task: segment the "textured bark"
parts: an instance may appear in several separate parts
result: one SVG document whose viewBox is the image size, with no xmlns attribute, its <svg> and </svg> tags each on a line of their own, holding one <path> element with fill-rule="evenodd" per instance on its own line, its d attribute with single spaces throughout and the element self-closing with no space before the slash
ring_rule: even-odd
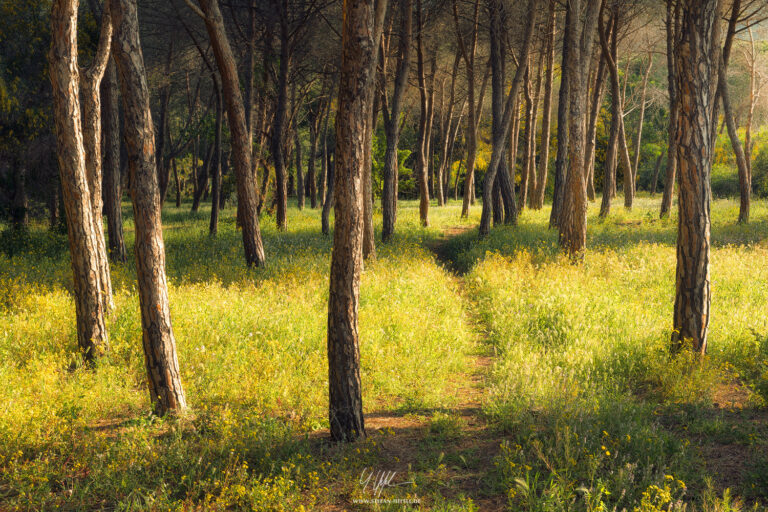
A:
<svg viewBox="0 0 768 512">
<path fill-rule="evenodd" d="M 674 59 L 676 87 L 679 94 L 680 114 L 675 132 L 680 177 L 676 285 L 672 342 L 675 347 L 690 343 L 691 349 L 702 354 L 706 352 L 710 305 L 710 283 L 709 264 L 710 242 L 710 205 L 711 197 L 710 182 L 711 158 L 714 147 L 712 134 L 716 129 L 716 122 L 712 117 L 716 94 L 718 62 L 720 58 L 718 13 L 718 0 L 683 0 L 680 37 Z"/>
<path fill-rule="evenodd" d="M 400 132 L 399 125 L 405 89 L 410 69 L 412 31 L 413 33 L 412 20 L 413 0 L 401 0 L 400 5 L 401 24 L 399 38 L 398 62 L 393 93 L 390 102 L 383 101 L 383 107 L 386 141 L 386 147 L 383 174 L 382 207 L 383 220 L 382 231 L 382 238 L 384 242 L 388 242 L 394 233 L 397 205 L 398 157 L 398 148 Z"/>
<path fill-rule="evenodd" d="M 338 111 L 336 123 L 336 170 L 334 180 L 336 197 L 334 239 L 331 263 L 328 321 L 329 394 L 330 402 L 329 413 L 331 436 L 335 441 L 353 441 L 365 437 L 360 376 L 360 363 L 358 321 L 360 275 L 362 268 L 363 215 L 365 130 L 370 118 L 375 71 L 377 40 L 375 36 L 377 12 L 373 0 L 362 0 L 354 2 L 345 2 L 342 32 L 342 56 Z M 385 1 L 379 0 L 377 8 Z"/>
<path fill-rule="evenodd" d="M 549 151 L 551 132 L 551 116 L 554 73 L 554 50 L 556 29 L 555 0 L 550 0 L 547 29 L 546 60 L 546 72 L 544 84 L 544 98 L 542 118 L 541 145 L 541 151 L 535 190 L 532 203 L 534 210 L 543 208 L 545 197 L 549 163 Z M 587 138 L 588 142 L 592 139 L 592 147 L 594 148 L 594 135 Z"/>
<path fill-rule="evenodd" d="M 140 41 L 136 0 L 110 0 L 115 29 L 113 50 L 119 73 L 125 118 L 124 135 L 132 186 L 131 191 L 136 232 L 135 251 L 143 336 L 143 344 L 150 396 L 156 415 L 186 409 L 186 400 L 181 381 L 174 337 L 172 328 L 165 270 L 165 256 L 161 220 L 161 206 L 155 156 L 154 134 L 150 108 L 150 98 Z"/>
<path fill-rule="evenodd" d="M 98 267 L 99 267 L 103 305 L 104 312 L 108 312 L 114 309 L 110 272 L 102 219 L 103 206 L 102 191 L 102 153 L 101 149 L 102 137 L 101 100 L 100 87 L 109 59 L 113 29 L 109 5 L 106 5 L 102 17 L 99 41 L 94 59 L 89 68 L 80 68 L 80 79 L 82 108 L 83 140 L 85 155 L 86 172 L 91 200 L 92 218 L 94 225 L 93 231 L 96 238 Z"/>
<path fill-rule="evenodd" d="M 588 93 L 586 85 L 588 66 L 587 59 L 591 59 L 595 27 L 601 4 L 600 0 L 585 0 L 584 23 L 579 22 L 582 0 L 572 0 L 567 7 L 573 12 L 566 30 L 567 45 L 573 50 L 566 63 L 569 86 L 569 119 L 568 170 L 565 183 L 565 192 L 559 225 L 559 239 L 561 247 L 572 257 L 580 257 L 586 248 L 587 204 L 586 181 L 584 171 L 585 137 L 584 122 Z"/>
<path fill-rule="evenodd" d="M 676 48 L 676 43 L 679 37 L 681 0 L 666 0 L 666 18 L 665 23 L 667 55 L 668 86 L 669 104 L 668 153 L 665 182 L 660 211 L 660 218 L 669 217 L 676 180 L 677 166 L 677 153 L 676 140 L 677 122 L 679 115 L 678 92 L 676 86 L 675 66 Z"/>
<path fill-rule="evenodd" d="M 97 240 L 95 235 L 91 201 L 86 172 L 79 94 L 80 83 L 77 60 L 77 2 L 73 0 L 55 0 L 52 5 L 51 18 L 51 31 L 52 43 L 49 56 L 50 76 L 52 88 L 60 179 L 66 216 L 73 273 L 78 344 L 86 360 L 92 360 L 103 354 L 107 348 L 108 340 L 105 324 Z"/>
<path fill-rule="evenodd" d="M 247 266 L 260 266 L 264 264 L 265 258 L 257 211 L 257 196 L 255 178 L 251 165 L 252 149 L 248 142 L 248 132 L 246 124 L 246 114 L 242 98 L 235 60 L 225 30 L 224 24 L 217 0 L 199 0 L 200 7 L 205 15 L 205 23 L 221 79 L 231 137 L 237 189 L 238 205 L 241 212 L 242 232 Z"/>
<path fill-rule="evenodd" d="M 104 146 L 103 173 L 104 191 L 104 208 L 107 219 L 108 251 L 110 259 L 114 262 L 126 263 L 127 259 L 124 239 L 121 203 L 122 195 L 120 151 L 119 102 L 117 75 L 114 60 L 110 60 L 101 86 L 102 102 L 102 123 Z"/>
</svg>

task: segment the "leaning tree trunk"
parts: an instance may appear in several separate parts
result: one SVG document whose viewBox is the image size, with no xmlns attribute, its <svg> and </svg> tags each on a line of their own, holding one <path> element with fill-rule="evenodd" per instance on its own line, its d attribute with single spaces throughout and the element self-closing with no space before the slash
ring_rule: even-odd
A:
<svg viewBox="0 0 768 512">
<path fill-rule="evenodd" d="M 187 407 L 181 380 L 171 320 L 165 269 L 165 256 L 161 218 L 160 193 L 154 151 L 154 133 L 150 108 L 150 98 L 140 41 L 136 0 L 111 0 L 111 4 L 115 30 L 113 51 L 119 72 L 125 117 L 124 135 L 131 177 L 131 187 L 136 235 L 135 251 L 143 336 L 144 359 L 147 371 L 150 396 L 156 414 L 180 411 Z"/>
<path fill-rule="evenodd" d="M 714 146 L 713 133 L 716 129 L 716 120 L 712 117 L 717 88 L 718 64 L 720 58 L 718 11 L 718 0 L 683 0 L 681 31 L 674 62 L 680 112 L 675 134 L 679 169 L 679 210 L 677 250 L 676 292 L 672 341 L 675 348 L 689 344 L 693 350 L 702 354 L 706 353 L 711 294 L 709 266 L 710 242 L 710 208 L 711 194 L 710 183 L 711 159 Z"/>
<path fill-rule="evenodd" d="M 119 104 L 117 76 L 114 60 L 110 60 L 101 89 L 103 109 L 102 114 L 102 126 L 104 134 L 104 159 L 103 163 L 104 203 L 107 220 L 109 255 L 113 262 L 127 262 L 123 230 L 121 203 L 122 195 L 120 149 Z"/>
<path fill-rule="evenodd" d="M 214 237 L 217 235 L 219 214 L 221 203 L 222 159 L 223 100 L 220 86 L 217 80 L 214 86 L 216 93 L 216 114 L 215 121 L 213 163 L 211 167 L 212 171 L 211 190 L 211 212 L 209 228 L 209 235 Z"/>
<path fill-rule="evenodd" d="M 745 223 L 749 222 L 751 195 L 751 189 L 750 174 L 742 145 L 738 135 L 730 98 L 729 86 L 727 82 L 727 78 L 726 67 L 721 57 L 719 65 L 718 82 L 718 89 L 719 95 L 722 101 L 724 118 L 728 133 L 734 153 L 737 165 L 739 182 L 740 198 L 740 204 L 738 220 L 739 223 Z"/>
<path fill-rule="evenodd" d="M 60 179 L 62 186 L 64 207 L 66 214 L 74 284 L 78 344 L 86 360 L 92 360 L 104 353 L 108 344 L 107 332 L 105 326 L 98 253 L 98 243 L 95 235 L 91 200 L 86 173 L 79 97 L 79 80 L 77 61 L 77 2 L 73 0 L 54 0 L 51 15 L 52 42 L 49 59 L 57 142 Z"/>
<path fill-rule="evenodd" d="M 103 210 L 102 187 L 102 153 L 101 149 L 102 137 L 101 103 L 100 86 L 109 60 L 112 35 L 112 23 L 109 5 L 104 8 L 102 17 L 99 42 L 93 62 L 88 68 L 81 68 L 80 73 L 82 106 L 83 140 L 85 155 L 86 172 L 91 200 L 93 231 L 96 238 L 98 264 L 100 276 L 103 306 L 104 311 L 108 312 L 114 309 L 110 271 L 103 228 L 102 214 Z"/>
<path fill-rule="evenodd" d="M 217 0 L 198 0 L 205 17 L 205 23 L 220 75 L 230 131 L 237 188 L 238 206 L 241 212 L 242 232 L 247 266 L 260 266 L 264 264 L 265 258 L 257 212 L 257 197 L 255 177 L 251 165 L 252 149 L 248 141 L 248 132 L 246 124 L 246 114 L 241 93 L 235 60 L 226 34 L 223 20 Z"/>
<path fill-rule="evenodd" d="M 364 134 L 370 118 L 375 70 L 377 42 L 377 26 L 383 18 L 382 0 L 360 0 L 345 4 L 342 32 L 342 56 L 337 119 L 335 188 L 336 197 L 334 239 L 331 261 L 327 343 L 329 366 L 329 414 L 331 437 L 336 441 L 353 441 L 365 437 L 360 375 L 358 319 L 360 276 L 363 264 L 362 253 L 364 207 L 363 202 L 364 186 L 363 182 L 365 139 L 359 135 Z"/>
</svg>

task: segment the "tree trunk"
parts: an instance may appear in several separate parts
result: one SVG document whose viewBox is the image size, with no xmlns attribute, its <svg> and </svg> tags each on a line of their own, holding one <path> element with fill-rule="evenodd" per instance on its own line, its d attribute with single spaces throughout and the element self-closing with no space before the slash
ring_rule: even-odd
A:
<svg viewBox="0 0 768 512">
<path fill-rule="evenodd" d="M 657 159 L 656 165 L 655 166 L 652 180 L 650 194 L 652 198 L 655 195 L 657 187 L 658 177 L 661 164 L 664 155 L 660 153 Z"/>
<path fill-rule="evenodd" d="M 667 0 L 665 25 L 667 52 L 668 90 L 670 104 L 669 111 L 668 144 L 668 153 L 665 182 L 660 211 L 660 218 L 668 217 L 670 212 L 676 179 L 677 163 L 677 153 L 676 140 L 677 124 L 679 115 L 678 92 L 676 88 L 675 61 L 677 51 L 676 44 L 679 37 L 680 27 L 680 12 L 682 0 Z"/>
<path fill-rule="evenodd" d="M 395 83 L 390 106 L 386 101 L 382 102 L 385 123 L 386 147 L 383 175 L 382 206 L 383 221 L 382 232 L 382 240 L 387 243 L 394 233 L 396 218 L 398 178 L 398 146 L 400 133 L 399 126 L 403 98 L 410 68 L 410 49 L 412 37 L 412 20 L 413 0 L 400 0 L 401 20 L 398 65 L 395 77 Z"/>
<path fill-rule="evenodd" d="M 569 120 L 568 171 L 565 184 L 565 192 L 559 224 L 559 239 L 561 247 L 572 257 L 580 257 L 586 248 L 587 204 L 586 185 L 584 171 L 585 138 L 584 121 L 588 93 L 586 85 L 587 59 L 591 58 L 596 19 L 601 5 L 600 0 L 586 0 L 585 21 L 582 26 L 579 20 L 582 0 L 572 0 L 568 5 L 569 12 L 573 10 L 566 31 L 567 45 L 572 51 L 566 62 L 569 85 Z"/>
<path fill-rule="evenodd" d="M 327 182 L 328 180 L 326 195 L 321 214 L 321 232 L 326 236 L 330 234 L 330 222 L 329 218 L 331 209 L 333 208 L 335 199 L 334 192 L 335 181 L 334 174 L 334 163 L 331 159 L 331 154 L 329 151 L 325 156 L 327 159 L 326 165 L 327 171 Z"/>
<path fill-rule="evenodd" d="M 648 57 L 649 61 L 644 74 L 641 90 L 640 105 L 640 110 L 638 123 L 638 127 L 635 140 L 635 148 L 633 168 L 633 186 L 636 187 L 637 183 L 637 174 L 639 171 L 639 167 L 641 152 L 642 137 L 646 105 L 647 84 L 653 63 L 653 53 L 649 52 Z"/>
<path fill-rule="evenodd" d="M 21 161 L 19 158 L 14 158 L 14 163 L 12 164 L 13 180 L 13 195 L 11 209 L 11 222 L 14 229 L 20 230 L 24 230 L 28 228 L 29 220 L 29 210 L 28 199 L 26 191 L 26 163 Z"/>
<path fill-rule="evenodd" d="M 317 152 L 317 124 L 314 118 L 309 118 L 309 133 L 310 141 L 309 156 L 307 166 L 307 179 L 309 183 L 309 187 L 310 205 L 313 210 L 318 207 L 317 189 L 317 179 L 315 167 L 315 163 Z"/>
<path fill-rule="evenodd" d="M 372 156 L 373 146 L 373 134 L 375 130 L 378 119 L 378 100 L 380 97 L 375 91 L 375 83 L 374 85 L 373 99 L 369 104 L 369 111 L 366 119 L 367 123 L 365 132 L 364 167 L 363 185 L 364 191 L 363 197 L 364 205 L 363 248 L 363 259 L 375 259 L 376 255 L 373 220 L 373 160 Z M 381 41 L 376 41 L 378 47 Z"/>
<path fill-rule="evenodd" d="M 503 4 L 498 0 L 494 0 L 490 7 L 494 10 L 491 16 L 491 42 L 491 63 L 493 75 L 492 88 L 493 117 L 492 128 L 493 135 L 491 159 L 488 166 L 483 186 L 483 205 L 479 230 L 480 236 L 489 234 L 493 200 L 493 187 L 498 176 L 505 209 L 510 218 L 509 223 L 516 223 L 517 207 L 514 201 L 514 183 L 509 181 L 504 158 L 506 143 L 514 110 L 518 107 L 516 102 L 522 82 L 528 71 L 528 56 L 531 47 L 536 18 L 535 0 L 529 0 L 527 11 L 529 15 L 526 26 L 523 47 L 518 61 L 520 64 L 515 73 L 510 91 L 505 102 L 503 97 L 504 79 L 504 45 L 503 28 L 500 21 L 503 17 Z"/>
<path fill-rule="evenodd" d="M 428 213 L 430 197 L 428 183 L 427 152 L 428 126 L 428 109 L 427 88 L 424 65 L 423 28 L 421 0 L 417 0 L 417 73 L 420 102 L 420 116 L 418 128 L 416 159 L 414 170 L 418 184 L 420 201 L 419 206 L 420 221 L 422 226 L 429 226 Z"/>
<path fill-rule="evenodd" d="M 170 179 L 170 171 L 166 157 L 166 152 L 165 148 L 169 138 L 169 120 L 170 116 L 169 109 L 171 89 L 170 81 L 171 79 L 171 68 L 173 52 L 173 39 L 170 40 L 165 66 L 163 79 L 165 80 L 160 92 L 160 103 L 159 122 L 156 130 L 157 136 L 157 151 L 156 158 L 158 171 L 161 203 L 161 206 L 165 200 Z"/>
<path fill-rule="evenodd" d="M 52 87 L 60 178 L 66 215 L 74 283 L 78 344 L 86 360 L 92 360 L 104 353 L 109 345 L 105 326 L 97 242 L 93 227 L 92 208 L 86 173 L 79 97 L 79 76 L 77 70 L 77 2 L 73 0 L 54 0 L 51 13 L 52 44 L 49 56 L 50 76 Z"/>
<path fill-rule="evenodd" d="M 235 61 L 225 30 L 224 24 L 217 0 L 197 0 L 206 16 L 205 23 L 220 75 L 230 131 L 233 150 L 238 202 L 241 211 L 242 231 L 245 252 L 246 266 L 260 266 L 264 264 L 265 258 L 257 211 L 257 203 L 255 178 L 251 165 L 252 149 L 248 143 L 248 134 L 245 117 L 245 113 Z"/>
<path fill-rule="evenodd" d="M 588 197 L 591 201 L 595 199 L 594 177 L 595 163 L 596 134 L 597 124 L 604 97 L 606 68 L 605 60 L 600 53 L 593 91 L 592 100 L 590 104 L 590 113 L 587 131 L 585 157 L 585 163 L 587 178 L 587 185 Z"/>
<path fill-rule="evenodd" d="M 569 106 L 569 82 L 568 71 L 573 68 L 567 64 L 573 52 L 569 45 L 572 38 L 564 37 L 562 53 L 560 86 L 558 103 L 557 130 L 557 152 L 555 164 L 555 170 L 552 209 L 550 213 L 549 228 L 559 227 L 559 222 L 565 190 L 565 171 L 568 164 L 567 157 L 569 142 L 568 124 Z M 565 27 L 572 25 L 574 16 L 573 9 L 566 7 Z M 575 15 L 577 19 L 579 15 L 577 11 Z"/>
<path fill-rule="evenodd" d="M 101 146 L 102 140 L 101 97 L 100 92 L 101 84 L 109 59 L 112 36 L 112 21 L 109 6 L 106 6 L 102 16 L 100 34 L 97 50 L 92 63 L 88 68 L 81 68 L 80 73 L 83 131 L 82 129 L 85 154 L 86 173 L 91 200 L 92 220 L 94 224 L 93 232 L 96 238 L 97 250 L 97 258 L 100 276 L 104 312 L 111 312 L 114 308 L 110 272 L 102 219 L 103 206 L 102 191 L 102 155 Z"/>
<path fill-rule="evenodd" d="M 551 126 L 551 113 L 554 72 L 554 50 L 556 29 L 555 0 L 549 0 L 548 32 L 546 50 L 546 62 L 547 68 L 546 72 L 541 137 L 541 152 L 538 170 L 533 205 L 534 210 L 543 208 L 545 198 L 548 173 Z M 594 147 L 594 135 L 593 139 L 592 147 Z"/>
<path fill-rule="evenodd" d="M 209 235 L 214 237 L 217 235 L 219 211 L 221 204 L 222 157 L 222 136 L 223 114 L 223 100 L 220 86 L 217 81 L 214 85 L 216 93 L 216 113 L 214 135 L 214 147 L 212 168 L 211 193 L 211 212 L 209 228 Z"/>
<path fill-rule="evenodd" d="M 120 172 L 120 117 L 117 76 L 114 59 L 110 59 L 104 79 L 101 85 L 101 102 L 103 106 L 101 118 L 104 135 L 104 209 L 107 216 L 107 234 L 109 238 L 109 258 L 116 263 L 125 263 L 127 260 L 123 235 L 123 211 L 121 205 L 123 194 Z"/>
<path fill-rule="evenodd" d="M 713 147 L 713 133 L 716 129 L 716 121 L 712 117 L 716 94 L 718 63 L 720 57 L 718 11 L 718 0 L 683 0 L 681 34 L 674 60 L 677 90 L 679 94 L 680 116 L 675 130 L 680 178 L 676 284 L 676 292 L 672 341 L 675 348 L 689 344 L 693 350 L 702 354 L 706 352 L 710 305 L 710 281 L 709 264 L 710 242 L 710 176 Z"/>
<path fill-rule="evenodd" d="M 186 400 L 181 381 L 171 320 L 165 269 L 165 255 L 162 230 L 160 197 L 156 164 L 154 137 L 150 106 L 150 99 L 140 42 L 136 0 L 111 0 L 111 4 L 115 30 L 113 50 L 119 73 L 125 117 L 124 135 L 131 176 L 131 187 L 136 235 L 135 251 L 143 335 L 144 358 L 147 371 L 150 396 L 155 413 L 160 415 L 186 409 Z"/>
<path fill-rule="evenodd" d="M 280 22 L 280 41 L 281 47 L 279 68 L 276 86 L 277 95 L 271 142 L 271 151 L 274 162 L 276 183 L 276 219 L 278 230 L 287 230 L 288 184 L 288 172 L 286 166 L 286 156 L 284 152 L 284 144 L 287 112 L 289 68 L 290 64 L 289 31 L 287 16 L 287 0 L 275 0 L 274 4 L 278 6 Z"/>
<path fill-rule="evenodd" d="M 358 319 L 360 276 L 363 264 L 362 256 L 364 195 L 365 138 L 358 135 L 365 134 L 370 118 L 374 82 L 377 44 L 376 26 L 383 17 L 382 0 L 374 8 L 374 0 L 363 0 L 345 4 L 342 32 L 342 56 L 335 154 L 338 158 L 334 181 L 336 197 L 334 238 L 331 262 L 327 341 L 329 366 L 329 415 L 331 436 L 334 441 L 354 441 L 365 437 L 360 375 Z"/>
<path fill-rule="evenodd" d="M 294 152 L 296 172 L 296 182 L 297 204 L 298 209 L 301 210 L 304 208 L 305 200 L 305 191 L 304 178 L 302 166 L 302 160 L 301 143 L 299 135 L 299 130 L 298 126 L 294 126 L 294 144 L 295 148 Z"/>
</svg>

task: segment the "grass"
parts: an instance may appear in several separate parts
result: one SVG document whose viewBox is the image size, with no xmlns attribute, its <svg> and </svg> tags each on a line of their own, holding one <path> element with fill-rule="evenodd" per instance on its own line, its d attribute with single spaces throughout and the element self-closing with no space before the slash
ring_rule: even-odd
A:
<svg viewBox="0 0 768 512">
<path fill-rule="evenodd" d="M 419 227 L 417 202 L 402 202 L 395 242 L 377 247 L 378 260 L 367 265 L 362 280 L 360 313 L 362 378 L 369 439 L 347 447 L 327 444 L 327 379 L 325 336 L 330 240 L 320 234 L 319 211 L 289 209 L 288 232 L 276 232 L 272 217 L 261 219 L 268 266 L 246 272 L 232 208 L 224 210 L 217 238 L 207 236 L 207 213 L 165 207 L 164 225 L 172 315 L 183 380 L 192 411 L 184 418 L 151 417 L 145 384 L 134 263 L 112 267 L 117 311 L 108 319 L 111 352 L 93 371 L 78 366 L 67 238 L 34 225 L 28 234 L 15 238 L 5 231 L 0 242 L 0 408 L 0 510 L 400 510 L 407 504 L 354 502 L 377 497 L 365 472 L 394 471 L 393 486 L 380 489 L 380 498 L 419 499 L 421 509 L 441 511 L 474 510 L 749 510 L 763 505 L 768 494 L 768 419 L 763 408 L 768 397 L 768 322 L 764 313 L 768 297 L 768 204 L 755 202 L 750 225 L 736 225 L 738 203 L 720 199 L 713 204 L 712 309 L 709 356 L 703 361 L 668 354 L 674 282 L 676 219 L 657 220 L 657 198 L 640 197 L 632 213 L 619 207 L 602 222 L 590 208 L 588 253 L 584 262 L 574 266 L 557 253 L 556 233 L 547 229 L 548 211 L 523 211 L 518 227 L 501 227 L 479 242 L 475 229 L 445 240 L 443 230 L 460 231 L 478 224 L 479 206 L 468 220 L 459 220 L 460 204 L 431 208 L 431 228 Z M 126 207 L 126 242 L 132 252 L 134 226 Z M 440 263 L 428 248 L 439 246 Z M 491 355 L 488 368 L 477 361 Z"/>
</svg>

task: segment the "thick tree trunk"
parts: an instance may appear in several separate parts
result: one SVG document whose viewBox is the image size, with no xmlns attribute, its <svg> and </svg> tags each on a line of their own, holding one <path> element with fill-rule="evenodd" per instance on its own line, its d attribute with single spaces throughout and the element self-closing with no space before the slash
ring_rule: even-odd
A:
<svg viewBox="0 0 768 512">
<path fill-rule="evenodd" d="M 334 181 L 336 197 L 334 238 L 331 262 L 328 320 L 329 394 L 329 414 L 331 437 L 337 441 L 353 441 L 365 437 L 360 375 L 358 319 L 360 275 L 362 269 L 363 211 L 365 151 L 365 138 L 358 136 L 365 133 L 370 119 L 375 70 L 377 42 L 376 29 L 384 0 L 374 7 L 374 0 L 363 0 L 345 4 L 342 32 L 342 56 L 335 154 L 338 158 Z"/>
<path fill-rule="evenodd" d="M 242 231 L 245 252 L 246 266 L 260 266 L 264 264 L 265 258 L 257 211 L 257 196 L 255 178 L 251 165 L 252 149 L 249 144 L 245 109 L 243 103 L 235 61 L 225 30 L 224 24 L 217 0 L 198 0 L 205 15 L 205 23 L 221 79 L 231 137 L 237 188 L 238 205 L 241 211 Z"/>
<path fill-rule="evenodd" d="M 103 298 L 100 276 L 97 239 L 94 230 L 91 199 L 87 180 L 79 99 L 78 94 L 80 85 L 77 63 L 77 2 L 73 0 L 55 0 L 52 5 L 51 24 L 52 45 L 49 56 L 50 76 L 52 87 L 60 179 L 62 186 L 64 207 L 66 214 L 74 283 L 78 344 L 86 360 L 93 360 L 107 350 L 108 341 L 104 318 Z"/>
<path fill-rule="evenodd" d="M 120 174 L 120 112 L 118 103 L 120 99 L 118 95 L 117 71 L 114 60 L 110 59 L 104 79 L 101 85 L 101 102 L 103 106 L 101 118 L 104 135 L 104 209 L 107 216 L 107 234 L 109 238 L 109 257 L 114 262 L 125 263 L 127 260 L 123 235 L 123 211 L 121 206 L 123 194 L 122 180 Z"/>
<path fill-rule="evenodd" d="M 591 58 L 596 21 L 601 4 L 600 0 L 586 0 L 583 26 L 579 21 L 582 0 L 572 0 L 567 7 L 573 12 L 566 30 L 567 46 L 573 50 L 566 63 L 569 83 L 569 119 L 568 172 L 566 177 L 565 192 L 559 224 L 559 239 L 561 247 L 572 257 L 580 257 L 586 248 L 587 204 L 586 181 L 584 171 L 585 138 L 584 121 L 588 93 L 586 85 L 587 59 Z"/>
<path fill-rule="evenodd" d="M 136 0 L 110 0 L 115 28 L 113 51 L 119 72 L 125 117 L 124 134 L 132 185 L 131 189 L 136 233 L 135 250 L 143 336 L 144 359 L 147 371 L 150 396 L 156 414 L 179 411 L 187 407 L 181 380 L 171 320 L 165 269 L 165 256 L 161 220 L 161 206 L 155 155 L 154 135 L 150 107 L 150 99 L 140 42 Z"/>
<path fill-rule="evenodd" d="M 676 286 L 672 342 L 675 347 L 689 344 L 693 350 L 702 354 L 706 352 L 711 295 L 709 267 L 710 239 L 710 176 L 713 147 L 713 133 L 716 129 L 716 121 L 712 116 L 716 94 L 718 63 L 720 57 L 718 11 L 718 0 L 682 0 L 681 35 L 674 58 L 676 87 L 679 94 L 680 116 L 675 130 L 680 178 Z"/>
</svg>

